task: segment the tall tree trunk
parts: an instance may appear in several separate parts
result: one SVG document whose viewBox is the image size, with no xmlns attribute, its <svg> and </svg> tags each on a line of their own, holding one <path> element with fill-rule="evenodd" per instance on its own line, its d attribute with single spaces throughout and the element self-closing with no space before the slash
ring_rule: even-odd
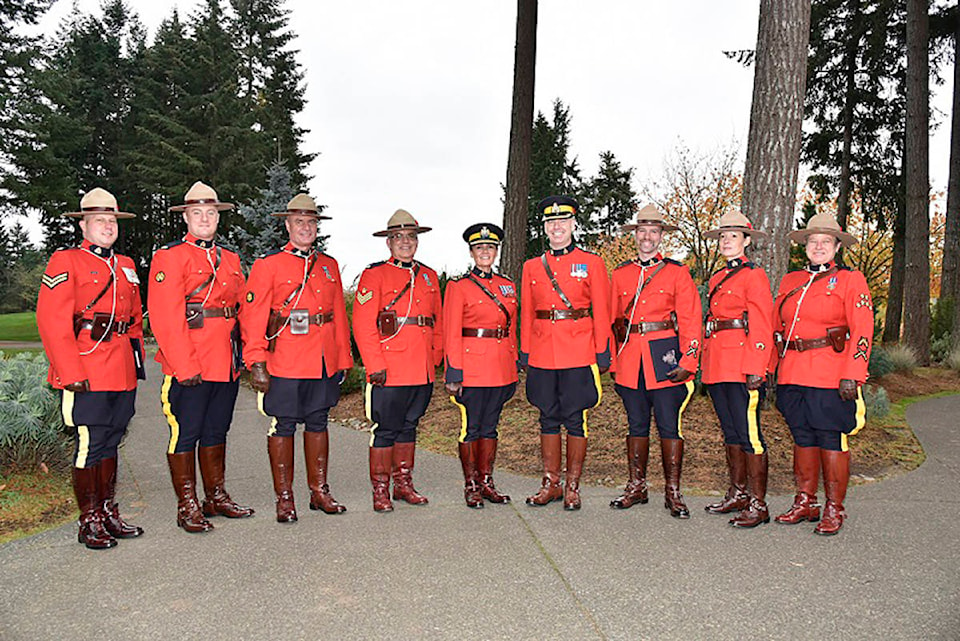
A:
<svg viewBox="0 0 960 641">
<path fill-rule="evenodd" d="M 504 224 L 505 238 L 502 248 L 500 270 L 509 277 L 518 281 L 526 253 L 528 209 L 534 101 L 538 0 L 517 0 L 516 42 L 511 126 L 507 172 Z"/>
<path fill-rule="evenodd" d="M 771 234 L 770 239 L 757 243 L 755 257 L 765 268 L 775 291 L 788 266 L 789 250 L 786 234 L 793 228 L 797 184 L 810 23 L 810 0 L 761 0 L 757 46 L 756 64 L 742 201 L 743 211 L 757 227 Z"/>
<path fill-rule="evenodd" d="M 842 229 L 846 229 L 850 206 L 850 198 L 852 187 L 851 167 L 854 115 L 856 99 L 856 77 L 857 51 L 860 39 L 860 29 L 857 25 L 860 17 L 859 0 L 850 0 L 848 10 L 850 12 L 846 46 L 844 57 L 844 101 L 842 113 L 842 146 L 837 208 L 837 220 Z"/>
<path fill-rule="evenodd" d="M 905 235 L 906 215 L 905 204 L 903 198 L 903 177 L 906 169 L 901 168 L 900 181 L 901 185 L 893 231 L 893 254 L 882 342 L 886 344 L 898 343 L 900 339 L 904 293 L 905 251 Z M 905 158 L 901 158 L 901 164 L 905 166 Z"/>
<path fill-rule="evenodd" d="M 941 296 L 950 296 L 954 302 L 954 313 L 952 339 L 954 348 L 960 346 L 960 304 L 956 304 L 960 299 L 960 11 L 954 13 L 955 21 L 954 85 L 953 91 L 951 142 L 949 168 L 948 190 L 941 281 Z"/>
<path fill-rule="evenodd" d="M 905 152 L 906 164 L 906 203 L 904 327 L 904 342 L 915 351 L 921 364 L 928 364 L 930 356 L 930 338 L 929 334 L 930 314 L 929 221 L 929 66 L 928 56 L 929 18 L 929 0 L 907 0 L 906 42 L 907 46 Z"/>
</svg>

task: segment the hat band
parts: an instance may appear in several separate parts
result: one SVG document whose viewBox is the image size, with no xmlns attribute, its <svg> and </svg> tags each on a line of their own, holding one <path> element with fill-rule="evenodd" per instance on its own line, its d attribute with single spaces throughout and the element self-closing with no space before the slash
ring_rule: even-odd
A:
<svg viewBox="0 0 960 641">
<path fill-rule="evenodd" d="M 118 208 L 111 208 L 99 206 L 92 207 L 81 207 L 81 212 L 86 213 L 118 213 Z"/>
<path fill-rule="evenodd" d="M 468 238 L 468 243 L 472 244 L 477 243 L 494 243 L 499 244 L 501 240 L 497 235 L 491 232 L 486 236 L 484 236 L 479 232 L 472 235 Z"/>
<path fill-rule="evenodd" d="M 419 228 L 419 223 L 402 223 L 398 225 L 391 225 L 387 227 L 387 230 L 396 230 L 410 228 Z"/>
<path fill-rule="evenodd" d="M 546 215 L 564 213 L 575 214 L 576 212 L 575 208 L 569 205 L 562 205 L 556 206 L 552 205 L 543 210 L 543 214 Z"/>
<path fill-rule="evenodd" d="M 319 213 L 317 209 L 288 209 L 286 213 L 293 214 L 315 215 Z"/>
<path fill-rule="evenodd" d="M 212 204 L 219 204 L 219 201 L 216 199 L 193 199 L 191 200 L 185 200 L 184 203 L 185 206 L 193 205 Z"/>
</svg>

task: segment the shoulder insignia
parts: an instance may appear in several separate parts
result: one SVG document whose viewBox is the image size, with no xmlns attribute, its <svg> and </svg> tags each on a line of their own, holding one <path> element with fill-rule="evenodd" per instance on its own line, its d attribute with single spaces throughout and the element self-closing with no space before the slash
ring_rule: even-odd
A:
<svg viewBox="0 0 960 641">
<path fill-rule="evenodd" d="M 373 296 L 373 291 L 363 288 L 356 296 L 356 302 L 361 305 L 365 304 L 371 300 Z"/>
<path fill-rule="evenodd" d="M 69 277 L 69 272 L 63 272 L 59 274 L 51 276 L 44 273 L 42 277 L 42 284 L 52 290 L 58 285 L 68 281 Z"/>
<path fill-rule="evenodd" d="M 419 261 L 413 261 L 418 265 L 423 269 L 429 269 L 427 270 L 436 271 L 432 269 L 432 268 L 425 264 Z"/>
<path fill-rule="evenodd" d="M 664 263 L 671 264 L 678 266 L 683 266 L 683 263 L 671 258 L 664 258 L 663 261 Z"/>
<path fill-rule="evenodd" d="M 615 266 L 614 269 L 619 269 L 630 265 L 634 263 L 634 259 L 628 259 Z"/>
<path fill-rule="evenodd" d="M 236 254 L 237 250 L 232 246 L 228 244 L 217 242 L 216 245 L 222 249 Z"/>
<path fill-rule="evenodd" d="M 852 271 L 852 267 L 842 264 L 838 264 L 837 267 L 838 271 Z"/>
<path fill-rule="evenodd" d="M 596 256 L 600 256 L 596 252 L 579 247 L 576 248 L 587 254 L 593 255 Z"/>
<path fill-rule="evenodd" d="M 266 252 L 261 255 L 260 258 L 265 258 L 276 255 L 282 253 L 282 249 L 277 248 Z"/>
<path fill-rule="evenodd" d="M 499 272 L 494 271 L 495 275 L 505 280 L 506 280 L 512 284 L 514 284 L 514 280 L 506 276 Z"/>
<path fill-rule="evenodd" d="M 183 240 L 177 240 L 166 244 L 160 247 L 160 250 L 163 250 L 170 249 L 179 245 L 183 244 Z"/>
<path fill-rule="evenodd" d="M 756 264 L 750 261 L 743 262 L 743 266 L 750 269 L 754 269 L 758 266 Z"/>
<path fill-rule="evenodd" d="M 368 269 L 380 266 L 385 264 L 386 261 L 377 261 L 379 262 L 375 262 L 368 265 L 367 268 Z"/>
</svg>

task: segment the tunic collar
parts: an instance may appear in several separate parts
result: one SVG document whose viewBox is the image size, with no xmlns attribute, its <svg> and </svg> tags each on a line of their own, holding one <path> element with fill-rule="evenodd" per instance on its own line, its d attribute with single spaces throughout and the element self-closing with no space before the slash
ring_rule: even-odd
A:
<svg viewBox="0 0 960 641">
<path fill-rule="evenodd" d="M 649 267 L 655 265 L 663 260 L 662 254 L 658 252 L 655 256 L 647 260 L 636 259 L 637 264 L 642 267 Z"/>
<path fill-rule="evenodd" d="M 216 245 L 214 240 L 203 240 L 196 237 L 188 232 L 183 239 L 185 243 L 191 244 L 204 249 L 209 249 L 215 247 Z"/>
<path fill-rule="evenodd" d="M 90 252 L 103 259 L 108 259 L 114 255 L 113 247 L 106 247 L 98 246 L 86 240 L 84 240 L 82 244 L 82 248 Z"/>
<path fill-rule="evenodd" d="M 830 260 L 830 262 L 819 265 L 812 264 L 808 264 L 805 269 L 810 273 L 814 273 L 814 274 L 826 271 L 834 266 L 834 262 Z"/>
<path fill-rule="evenodd" d="M 390 264 L 400 268 L 411 269 L 414 267 L 415 261 L 405 262 L 399 260 L 391 257 L 387 262 Z"/>
<path fill-rule="evenodd" d="M 282 250 L 286 252 L 302 258 L 307 258 L 313 254 L 313 250 L 306 251 L 296 248 L 292 243 L 288 242 Z"/>
<path fill-rule="evenodd" d="M 493 274 L 492 271 L 488 272 L 485 272 L 478 267 L 474 266 L 471 271 L 472 274 L 480 278 L 487 279 L 492 279 Z"/>
<path fill-rule="evenodd" d="M 726 269 L 733 269 L 745 264 L 745 260 L 742 258 L 735 258 L 726 262 Z"/>
<path fill-rule="evenodd" d="M 571 242 L 568 246 L 560 249 L 549 249 L 550 254 L 554 256 L 561 256 L 572 252 L 576 247 L 575 243 Z"/>
</svg>

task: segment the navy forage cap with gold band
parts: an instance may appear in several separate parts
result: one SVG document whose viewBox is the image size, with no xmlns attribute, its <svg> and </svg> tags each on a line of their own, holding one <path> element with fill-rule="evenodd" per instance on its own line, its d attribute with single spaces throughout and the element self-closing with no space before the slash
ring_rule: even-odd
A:
<svg viewBox="0 0 960 641">
<path fill-rule="evenodd" d="M 803 244 L 809 235 L 818 234 L 822 234 L 834 236 L 846 247 L 851 247 L 857 244 L 858 240 L 852 235 L 844 231 L 834 217 L 828 213 L 824 212 L 812 216 L 804 229 L 796 230 L 787 234 L 787 238 L 791 241 L 798 244 Z"/>
<path fill-rule="evenodd" d="M 579 206 L 576 200 L 570 196 L 562 195 L 555 195 L 542 199 L 537 206 L 537 210 L 541 213 L 543 221 L 566 219 L 573 218 L 579 210 Z"/>
<path fill-rule="evenodd" d="M 721 216 L 718 227 L 701 233 L 703 238 L 714 239 L 719 238 L 721 233 L 725 231 L 739 231 L 745 234 L 758 238 L 765 238 L 769 235 L 765 232 L 755 229 L 747 217 L 743 214 L 739 212 L 727 212 Z"/>
<path fill-rule="evenodd" d="M 169 207 L 168 212 L 181 212 L 193 206 L 213 206 L 219 211 L 224 211 L 234 209 L 234 203 L 220 202 L 216 190 L 200 181 L 196 181 L 190 188 L 185 195 L 183 204 Z"/>
<path fill-rule="evenodd" d="M 647 204 L 637 212 L 636 223 L 626 224 L 620 228 L 623 233 L 633 232 L 641 225 L 659 225 L 663 231 L 675 231 L 679 229 L 677 226 L 666 223 L 662 213 L 654 204 Z"/>
<path fill-rule="evenodd" d="M 387 228 L 373 233 L 374 237 L 387 237 L 394 233 L 402 231 L 413 231 L 417 233 L 424 233 L 430 231 L 431 227 L 420 226 L 414 217 L 407 211 L 399 208 L 391 217 L 387 224 Z"/>
<path fill-rule="evenodd" d="M 112 215 L 119 219 L 136 218 L 134 214 L 120 211 L 116 199 L 111 193 L 104 189 L 97 187 L 87 192 L 80 200 L 80 210 L 75 212 L 67 212 L 61 215 L 66 217 L 79 218 L 89 215 L 105 214 Z"/>
<path fill-rule="evenodd" d="M 280 217 L 284 217 L 292 215 L 305 215 L 314 217 L 318 219 L 323 219 L 330 220 L 331 216 L 322 215 L 318 206 L 313 198 L 305 193 L 299 193 L 288 202 L 286 211 L 272 213 L 271 216 Z"/>
<path fill-rule="evenodd" d="M 504 237 L 504 233 L 502 228 L 492 223 L 478 223 L 468 227 L 463 233 L 463 237 L 470 247 L 482 244 L 491 244 L 499 246 L 502 242 Z"/>
</svg>

